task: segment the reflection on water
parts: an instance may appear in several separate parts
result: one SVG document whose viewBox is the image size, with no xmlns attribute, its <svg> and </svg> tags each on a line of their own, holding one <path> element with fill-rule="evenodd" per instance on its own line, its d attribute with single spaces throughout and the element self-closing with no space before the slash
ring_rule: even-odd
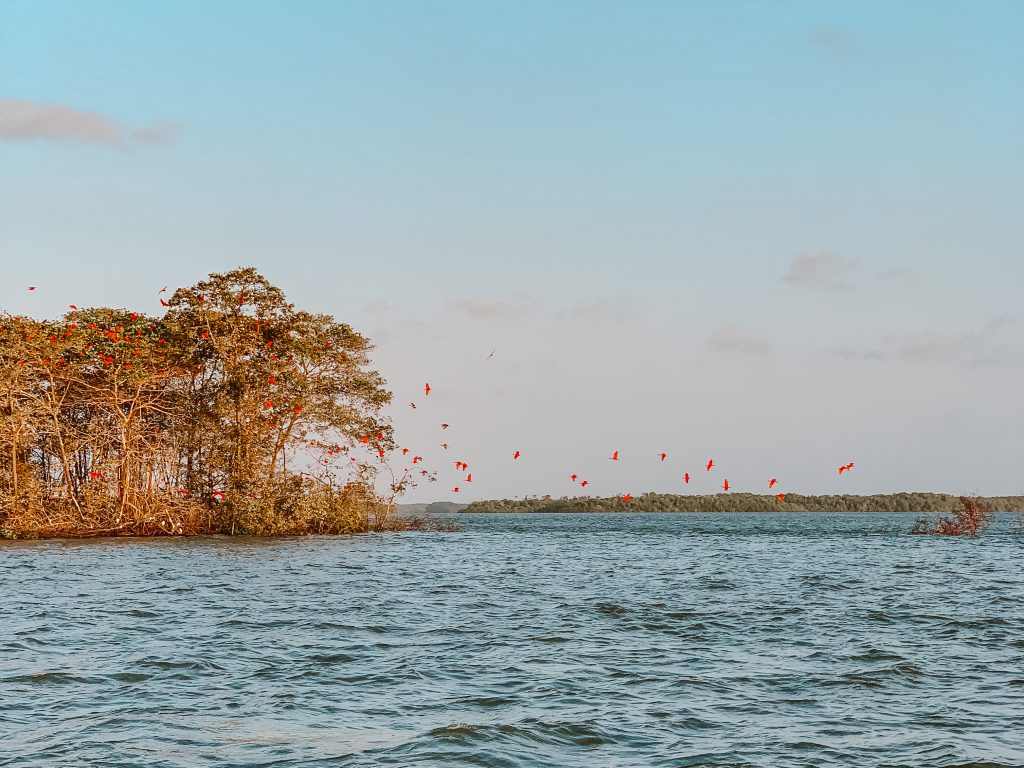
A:
<svg viewBox="0 0 1024 768">
<path fill-rule="evenodd" d="M 226 539 L 0 543 L 0 765 L 23 766 L 588 766 L 886 766 L 1024 765 L 1024 538 L 1012 534 L 1007 520 L 976 541 L 907 535 L 912 516 L 727 515 L 462 516 L 465 532 L 267 541 Z"/>
</svg>

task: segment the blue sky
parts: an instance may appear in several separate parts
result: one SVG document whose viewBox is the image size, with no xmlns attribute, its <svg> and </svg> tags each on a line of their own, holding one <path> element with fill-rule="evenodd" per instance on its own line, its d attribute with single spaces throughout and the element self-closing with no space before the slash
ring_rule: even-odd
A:
<svg viewBox="0 0 1024 768">
<path fill-rule="evenodd" d="M 439 422 L 451 422 L 449 456 L 472 462 L 475 482 L 457 498 L 575 492 L 567 474 L 588 476 L 594 493 L 669 491 L 712 454 L 738 490 L 761 490 L 772 475 L 788 490 L 805 492 L 919 490 L 1014 493 L 1024 489 L 1024 311 L 1024 4 L 1017 2 L 371 2 L 0 2 L 0 308 L 54 316 L 68 304 L 155 305 L 159 286 L 190 284 L 208 272 L 252 263 L 302 306 L 335 314 L 378 341 L 376 360 L 395 388 L 398 437 L 441 464 Z M 446 469 L 439 484 L 418 491 L 412 499 L 448 498 L 457 478 Z M 406 406 L 429 378 L 437 399 L 414 412 Z M 834 467 L 852 459 L 858 471 L 839 484 Z M 604 458 L 618 448 L 630 461 L 611 466 Z"/>
</svg>

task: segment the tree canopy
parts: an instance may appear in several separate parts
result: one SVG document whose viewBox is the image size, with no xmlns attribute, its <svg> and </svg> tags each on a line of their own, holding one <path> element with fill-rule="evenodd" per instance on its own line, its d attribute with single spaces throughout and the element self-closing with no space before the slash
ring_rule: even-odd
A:
<svg viewBox="0 0 1024 768">
<path fill-rule="evenodd" d="M 371 367 L 371 341 L 331 316 L 297 310 L 278 289 L 251 267 L 211 276 L 160 301 L 168 308 L 163 318 L 116 308 L 73 309 L 56 321 L 0 314 L 0 535 L 131 534 L 202 532 L 253 533 L 341 532 L 385 525 L 395 495 L 413 481 L 408 475 L 395 477 L 387 460 L 394 447 L 393 430 L 381 410 L 392 399 L 383 376 Z M 384 498 L 375 486 L 383 471 L 388 484 Z"/>
</svg>

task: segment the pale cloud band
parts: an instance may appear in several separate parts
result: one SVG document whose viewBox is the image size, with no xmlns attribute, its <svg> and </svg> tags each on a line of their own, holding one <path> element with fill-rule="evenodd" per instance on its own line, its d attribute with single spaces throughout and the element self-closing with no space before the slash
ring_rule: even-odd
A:
<svg viewBox="0 0 1024 768">
<path fill-rule="evenodd" d="M 178 127 L 172 123 L 160 122 L 132 130 L 97 112 L 77 109 L 59 104 L 50 104 L 24 100 L 0 98 L 0 141 L 9 142 L 35 140 L 43 140 L 57 142 L 71 142 L 120 147 L 171 142 L 177 135 Z"/>
</svg>

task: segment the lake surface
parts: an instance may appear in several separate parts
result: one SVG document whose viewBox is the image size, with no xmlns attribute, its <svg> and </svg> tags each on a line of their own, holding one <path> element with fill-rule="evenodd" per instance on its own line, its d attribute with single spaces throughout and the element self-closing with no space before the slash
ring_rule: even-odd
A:
<svg viewBox="0 0 1024 768">
<path fill-rule="evenodd" d="M 259 541 L 219 539 L 1 543 L 0 562 L 0 766 L 85 766 L 437 766 L 552 767 L 731 766 L 1024 766 L 1024 541 L 1007 518 L 977 540 L 907 535 L 912 515 L 653 515 L 459 516 L 464 532 Z"/>
</svg>

